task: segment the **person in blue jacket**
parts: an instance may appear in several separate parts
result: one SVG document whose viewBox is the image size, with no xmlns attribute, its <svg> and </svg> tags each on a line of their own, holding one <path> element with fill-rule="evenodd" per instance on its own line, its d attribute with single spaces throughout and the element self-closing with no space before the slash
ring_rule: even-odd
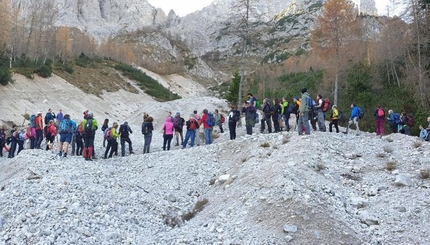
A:
<svg viewBox="0 0 430 245">
<path fill-rule="evenodd" d="M 359 117 L 359 111 L 358 107 L 354 104 L 351 104 L 352 112 L 351 110 L 351 115 L 349 119 L 348 125 L 347 126 L 345 134 L 347 134 L 350 126 L 351 124 L 355 124 L 356 128 L 357 135 L 359 135 L 359 127 L 358 123 Z"/>
<path fill-rule="evenodd" d="M 387 118 L 389 122 L 390 127 L 392 131 L 392 133 L 397 133 L 398 131 L 398 124 L 400 124 L 400 114 L 398 113 L 394 113 L 394 111 L 393 110 L 389 110 L 388 113 L 389 113 L 389 117 L 387 117 Z"/>
</svg>

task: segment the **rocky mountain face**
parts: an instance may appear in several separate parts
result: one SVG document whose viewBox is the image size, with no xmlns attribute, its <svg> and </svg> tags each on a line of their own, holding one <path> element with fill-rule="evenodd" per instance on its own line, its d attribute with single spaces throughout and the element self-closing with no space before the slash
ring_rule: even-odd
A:
<svg viewBox="0 0 430 245">
<path fill-rule="evenodd" d="M 241 0 L 215 0 L 208 6 L 199 11 L 190 14 L 184 17 L 177 16 L 174 11 L 170 11 L 167 16 L 163 11 L 152 6 L 145 0 L 74 0 L 70 1 L 60 0 L 47 0 L 43 1 L 17 0 L 12 6 L 21 8 L 23 16 L 30 16 L 33 9 L 47 4 L 57 11 L 56 25 L 76 27 L 100 40 L 109 37 L 122 36 L 121 41 L 131 33 L 136 33 L 138 42 L 145 45 L 151 45 L 146 50 L 151 50 L 151 54 L 142 55 L 142 60 L 153 60 L 157 63 L 165 61 L 172 62 L 172 58 L 177 60 L 185 60 L 184 66 L 188 73 L 201 76 L 205 78 L 214 77 L 213 64 L 225 60 L 224 66 L 229 67 L 228 63 L 240 63 L 230 59 L 240 59 L 242 51 L 241 38 L 244 34 L 243 19 L 246 9 Z M 309 31 L 321 8 L 326 0 L 251 0 L 249 11 L 249 27 L 248 32 L 251 42 L 248 52 L 249 56 L 255 58 L 254 63 L 267 62 L 281 62 L 289 57 L 309 48 L 308 43 Z M 353 0 L 361 12 L 376 13 L 374 0 Z M 137 32 L 145 28 L 151 32 Z M 180 46 L 174 44 L 180 42 Z"/>
</svg>

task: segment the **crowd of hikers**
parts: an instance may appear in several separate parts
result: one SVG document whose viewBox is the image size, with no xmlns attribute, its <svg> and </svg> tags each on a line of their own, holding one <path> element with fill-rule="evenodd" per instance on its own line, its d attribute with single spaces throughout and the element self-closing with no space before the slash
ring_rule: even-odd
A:
<svg viewBox="0 0 430 245">
<path fill-rule="evenodd" d="M 247 100 L 240 109 L 235 105 L 231 105 L 227 117 L 216 110 L 210 112 L 205 108 L 201 115 L 196 110 L 185 120 L 178 111 L 173 115 L 168 111 L 162 128 L 163 134 L 163 150 L 171 150 L 171 141 L 175 138 L 175 145 L 184 148 L 202 144 L 200 137 L 200 130 L 204 136 L 204 144 L 212 144 L 214 127 L 218 127 L 220 133 L 224 133 L 223 124 L 227 122 L 231 140 L 236 139 L 236 128 L 243 114 L 245 119 L 246 134 L 252 135 L 255 125 L 260 123 L 260 133 L 265 133 L 266 129 L 268 133 L 286 131 L 291 131 L 290 120 L 293 114 L 295 121 L 294 129 L 299 135 L 310 134 L 310 129 L 327 132 L 325 119 L 328 114 L 330 122 L 327 130 L 332 133 L 333 128 L 339 133 L 339 123 L 345 122 L 346 129 L 343 133 L 348 134 L 351 125 L 355 124 L 356 134 L 360 134 L 359 127 L 359 122 L 364 115 L 362 108 L 351 103 L 351 113 L 349 118 L 345 120 L 343 112 L 335 105 L 330 107 L 330 99 L 325 99 L 319 94 L 313 99 L 308 93 L 306 88 L 302 88 L 300 97 L 296 96 L 290 99 L 285 98 L 269 100 L 265 99 L 261 102 L 250 93 L 247 94 Z M 54 151 L 54 141 L 58 141 L 58 157 L 67 157 L 71 145 L 71 155 L 82 156 L 88 161 L 95 159 L 94 141 L 96 132 L 99 127 L 93 113 L 87 110 L 83 113 L 83 119 L 78 123 L 70 118 L 70 114 L 63 114 L 61 109 L 56 115 L 50 108 L 43 118 L 42 111 L 29 116 L 29 123 L 26 128 L 20 129 L 14 124 L 7 137 L 4 127 L 0 129 L 0 157 L 3 157 L 4 148 L 8 153 L 8 157 L 12 158 L 24 149 L 26 141 L 29 149 L 41 149 L 43 140 L 45 139 L 45 150 Z M 105 119 L 101 128 L 103 135 L 104 158 L 112 158 L 113 155 L 118 156 L 118 138 L 121 145 L 121 156 L 126 156 L 126 144 L 127 142 L 129 155 L 134 153 L 130 136 L 133 132 L 127 121 L 120 125 L 115 122 L 109 127 L 109 119 Z M 387 119 L 392 132 L 410 135 L 410 130 L 414 123 L 413 116 L 404 112 L 399 114 L 390 109 L 387 116 L 383 107 L 378 106 L 373 113 L 375 119 L 376 135 L 380 136 L 384 135 L 384 124 Z M 154 119 L 144 112 L 141 132 L 144 137 L 143 154 L 149 153 L 154 127 L 153 123 Z M 430 137 L 430 117 L 428 117 L 429 127 L 420 126 L 420 137 L 428 141 Z M 184 136 L 184 126 L 186 131 Z"/>
<path fill-rule="evenodd" d="M 274 99 L 271 101 L 266 98 L 262 102 L 254 97 L 252 93 L 247 94 L 248 100 L 243 104 L 242 112 L 245 113 L 245 121 L 247 134 L 252 134 L 252 130 L 257 123 L 261 123 L 259 132 L 263 133 L 267 130 L 268 133 L 284 131 L 290 131 L 290 119 L 294 114 L 295 120 L 295 128 L 299 135 L 310 134 L 310 129 L 326 132 L 327 130 L 325 119 L 328 114 L 329 120 L 328 131 L 333 133 L 333 128 L 339 133 L 339 125 L 345 123 L 346 130 L 343 134 L 348 134 L 352 125 L 355 125 L 356 135 L 360 135 L 359 126 L 359 121 L 364 117 L 364 112 L 362 108 L 354 103 L 350 105 L 351 112 L 349 118 L 345 118 L 343 113 L 336 105 L 330 106 L 330 99 L 324 98 L 320 93 L 316 95 L 315 99 L 311 97 L 306 88 L 301 89 L 301 96 L 295 96 L 290 99 L 283 97 L 282 100 Z M 396 113 L 392 110 L 388 110 L 387 116 L 384 109 L 379 104 L 373 112 L 375 120 L 375 129 L 377 137 L 385 134 L 384 129 L 384 125 L 387 120 L 393 133 L 400 133 L 410 135 L 410 131 L 414 124 L 414 120 L 411 114 L 407 114 L 406 112 Z M 420 137 L 427 141 L 430 140 L 430 116 L 427 120 L 429 124 L 426 128 L 420 125 Z M 260 120 L 256 109 L 262 110 L 262 117 Z"/>
</svg>

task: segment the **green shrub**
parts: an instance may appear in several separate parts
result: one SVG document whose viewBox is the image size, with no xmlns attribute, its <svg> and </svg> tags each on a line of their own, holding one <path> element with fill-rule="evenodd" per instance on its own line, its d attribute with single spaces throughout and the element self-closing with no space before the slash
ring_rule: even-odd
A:
<svg viewBox="0 0 430 245">
<path fill-rule="evenodd" d="M 6 85 L 10 82 L 12 82 L 11 74 L 8 68 L 2 67 L 0 67 L 0 84 L 5 85 Z"/>
<path fill-rule="evenodd" d="M 123 72 L 123 75 L 131 79 L 138 81 L 140 86 L 148 95 L 153 96 L 156 100 L 161 101 L 168 101 L 182 98 L 164 87 L 154 79 L 149 76 L 145 73 L 129 65 L 121 63 L 115 66 L 115 69 Z"/>
<path fill-rule="evenodd" d="M 45 78 L 47 78 L 51 76 L 52 74 L 52 69 L 51 65 L 43 65 L 37 70 L 37 74 L 42 77 Z"/>
</svg>

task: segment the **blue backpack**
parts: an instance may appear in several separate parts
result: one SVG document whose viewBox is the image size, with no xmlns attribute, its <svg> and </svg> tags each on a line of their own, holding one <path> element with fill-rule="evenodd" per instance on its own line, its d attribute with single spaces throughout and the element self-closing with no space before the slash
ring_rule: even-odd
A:
<svg viewBox="0 0 430 245">
<path fill-rule="evenodd" d="M 216 122 L 215 118 L 213 114 L 214 113 L 208 113 L 207 116 L 206 123 L 209 124 L 207 125 L 212 127 L 215 126 Z"/>
<path fill-rule="evenodd" d="M 32 128 L 36 128 L 36 124 L 35 119 L 36 121 L 36 116 L 35 114 L 31 114 L 29 119 L 30 121 L 30 127 Z"/>
<path fill-rule="evenodd" d="M 60 133 L 72 133 L 72 131 L 73 133 L 72 124 L 69 119 L 65 119 L 62 121 L 61 122 L 59 130 Z"/>
<path fill-rule="evenodd" d="M 308 97 L 308 109 L 313 110 L 316 106 L 317 105 L 315 101 L 310 97 Z"/>
<path fill-rule="evenodd" d="M 394 123 L 396 124 L 400 124 L 401 120 L 400 118 L 400 114 L 396 113 L 394 113 Z"/>
</svg>

